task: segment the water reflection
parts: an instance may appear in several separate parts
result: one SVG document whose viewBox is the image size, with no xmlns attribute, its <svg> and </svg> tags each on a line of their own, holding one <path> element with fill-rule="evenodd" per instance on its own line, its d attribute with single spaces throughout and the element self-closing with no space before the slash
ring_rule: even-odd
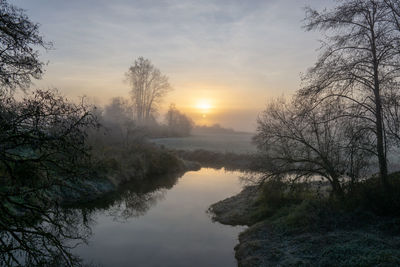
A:
<svg viewBox="0 0 400 267">
<path fill-rule="evenodd" d="M 80 244 L 85 243 L 91 234 L 90 226 L 82 221 L 78 210 L 65 210 L 54 207 L 52 210 L 45 213 L 35 214 L 39 216 L 32 221 L 31 214 L 26 214 L 20 217 L 10 216 L 6 214 L 1 214 L 0 246 L 0 266 L 75 266 L 82 265 L 80 259 L 71 253 L 71 249 Z M 8 220 L 8 225 L 3 224 Z"/>
<path fill-rule="evenodd" d="M 0 223 L 0 266 L 78 266 L 83 264 L 79 258 L 71 253 L 72 249 L 87 241 L 91 234 L 91 227 L 96 223 L 93 214 L 96 210 L 105 210 L 116 219 L 123 220 L 144 215 L 148 210 L 160 200 L 162 200 L 166 190 L 172 188 L 181 175 L 173 175 L 152 177 L 144 181 L 128 183 L 121 187 L 118 191 L 107 196 L 100 201 L 66 207 L 56 207 L 46 210 L 32 204 L 32 210 L 17 215 L 2 213 Z M 7 202 L 5 195 L 2 199 L 2 203 Z"/>
<path fill-rule="evenodd" d="M 122 223 L 109 214 L 109 210 L 112 206 L 104 210 L 96 210 L 93 214 L 97 222 L 92 229 L 94 234 L 90 240 L 88 246 L 81 246 L 74 251 L 86 260 L 100 263 L 104 266 L 193 266 L 236 266 L 233 249 L 237 242 L 238 235 L 245 227 L 231 227 L 212 222 L 206 211 L 211 204 L 237 193 L 242 189 L 238 178 L 241 173 L 233 172 L 225 172 L 224 170 L 202 169 L 200 171 L 186 173 L 170 190 L 162 190 L 162 198 L 142 216 L 127 219 Z M 122 210 L 126 207 L 121 204 Z"/>
<path fill-rule="evenodd" d="M 206 169 L 200 171 L 187 173 L 177 184 L 180 175 L 159 176 L 149 179 L 126 184 L 117 191 L 95 202 L 66 207 L 55 207 L 33 220 L 23 216 L 18 220 L 10 220 L 4 225 L 4 213 L 0 225 L 0 266 L 87 266 L 89 261 L 104 266 L 183 266 L 205 266 L 212 263 L 218 266 L 236 266 L 233 254 L 233 250 L 238 234 L 243 228 L 234 228 L 212 223 L 206 212 L 209 205 L 239 191 L 238 174 Z"/>
<path fill-rule="evenodd" d="M 135 181 L 122 185 L 118 191 L 105 197 L 100 200 L 74 207 L 75 208 L 79 208 L 87 216 L 98 210 L 106 210 L 109 215 L 114 217 L 114 219 L 119 221 L 141 216 L 145 215 L 149 209 L 155 205 L 160 201 L 164 199 L 166 192 L 174 186 L 182 175 L 183 174 L 169 174 L 167 175 L 162 175 L 148 178 L 142 181 Z"/>
</svg>

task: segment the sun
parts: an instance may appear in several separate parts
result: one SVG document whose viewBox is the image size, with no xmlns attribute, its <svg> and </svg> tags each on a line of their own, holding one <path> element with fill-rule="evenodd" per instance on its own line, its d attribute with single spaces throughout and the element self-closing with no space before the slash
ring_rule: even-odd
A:
<svg viewBox="0 0 400 267">
<path fill-rule="evenodd" d="M 207 113 L 211 110 L 212 106 L 210 102 L 211 101 L 205 100 L 199 100 L 196 105 L 196 108 L 200 110 L 203 114 Z"/>
</svg>

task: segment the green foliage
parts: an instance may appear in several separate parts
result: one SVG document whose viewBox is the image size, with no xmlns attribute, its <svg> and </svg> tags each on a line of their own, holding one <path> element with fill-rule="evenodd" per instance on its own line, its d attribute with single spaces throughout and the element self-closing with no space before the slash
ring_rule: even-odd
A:
<svg viewBox="0 0 400 267">
<path fill-rule="evenodd" d="M 175 155 L 168 151 L 164 149 L 160 149 L 155 146 L 149 144 L 147 145 L 140 146 L 141 148 L 142 157 L 144 166 L 143 165 L 144 170 L 147 175 L 155 175 L 168 173 L 182 171 L 183 167 L 182 163 Z"/>
<path fill-rule="evenodd" d="M 279 212 L 295 205 L 301 204 L 305 200 L 309 198 L 311 194 L 309 187 L 306 183 L 300 183 L 290 184 L 286 182 L 279 180 L 269 180 L 263 184 L 260 195 L 258 199 L 255 204 L 257 208 L 253 215 L 254 218 L 259 220 L 267 218 Z"/>
<path fill-rule="evenodd" d="M 332 196 L 320 194 L 312 184 L 302 183 L 289 184 L 280 180 L 272 180 L 265 182 L 258 198 L 253 204 L 255 207 L 252 217 L 255 222 L 266 220 L 278 229 L 286 231 L 295 231 L 299 232 L 316 231 L 332 231 L 338 229 L 348 229 L 368 227 L 368 225 L 374 225 L 378 227 L 377 222 L 381 221 L 382 216 L 386 216 L 385 220 L 385 226 L 378 226 L 385 230 L 390 229 L 394 231 L 400 228 L 394 223 L 387 225 L 388 218 L 397 219 L 400 213 L 400 197 L 398 193 L 400 190 L 400 173 L 392 173 L 390 177 L 391 184 L 393 191 L 388 194 L 383 188 L 379 179 L 375 177 L 371 178 L 359 183 L 351 185 L 351 189 L 346 190 L 346 195 L 342 198 L 336 198 Z"/>
<path fill-rule="evenodd" d="M 313 200 L 304 200 L 299 204 L 295 204 L 290 206 L 286 206 L 278 211 L 272 216 L 271 220 L 275 226 L 282 228 L 295 229 L 309 229 L 314 228 L 315 224 L 321 219 L 321 214 L 320 203 Z"/>
<path fill-rule="evenodd" d="M 253 215 L 256 219 L 254 224 L 240 236 L 241 242 L 236 254 L 242 263 L 262 255 L 263 263 L 269 266 L 393 266 L 400 265 L 400 234 L 399 219 L 395 210 L 397 203 L 396 193 L 386 197 L 377 178 L 373 177 L 361 183 L 352 185 L 352 190 L 347 190 L 344 198 L 337 198 L 327 195 L 317 194 L 314 187 L 303 184 L 290 185 L 281 181 L 267 181 L 264 185 L 257 200 L 253 203 L 257 208 Z M 399 174 L 391 174 L 391 182 L 393 188 L 397 188 Z M 384 206 L 390 206 L 392 210 L 385 210 L 385 217 L 380 216 Z M 257 244 L 256 248 L 251 248 L 252 244 Z"/>
<path fill-rule="evenodd" d="M 254 221 L 260 221 L 267 219 L 277 225 L 292 229 L 300 229 L 304 230 L 319 229 L 333 229 L 339 227 L 362 225 L 357 221 L 363 221 L 364 225 L 370 223 L 372 219 L 381 216 L 388 216 L 391 218 L 397 218 L 400 214 L 400 179 L 400 173 L 394 173 L 390 175 L 391 192 L 387 192 L 383 187 L 379 178 L 373 177 L 360 182 L 349 185 L 345 188 L 345 195 L 341 198 L 319 192 L 320 189 L 312 183 L 296 183 L 292 184 L 278 179 L 266 181 L 263 185 L 257 200 L 253 205 L 256 206 L 252 215 Z"/>
<path fill-rule="evenodd" d="M 344 200 L 347 207 L 351 209 L 359 209 L 372 211 L 374 213 L 379 215 L 400 216 L 400 173 L 396 172 L 389 175 L 390 191 L 388 192 L 383 186 L 380 179 L 377 177 L 373 177 L 365 180 L 353 186 L 349 192 L 345 200 Z"/>
</svg>

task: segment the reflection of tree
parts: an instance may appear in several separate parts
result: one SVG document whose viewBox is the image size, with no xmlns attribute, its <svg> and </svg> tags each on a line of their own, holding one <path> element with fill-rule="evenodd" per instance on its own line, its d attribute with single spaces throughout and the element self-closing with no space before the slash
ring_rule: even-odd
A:
<svg viewBox="0 0 400 267">
<path fill-rule="evenodd" d="M 39 90 L 21 100 L 17 100 L 13 93 L 18 89 L 25 91 L 31 84 L 31 80 L 41 78 L 44 64 L 39 58 L 39 52 L 36 48 L 50 48 L 51 44 L 45 42 L 39 31 L 39 25 L 31 21 L 23 10 L 9 4 L 4 0 L 0 0 L 0 266 L 79 266 L 78 258 L 71 256 L 66 240 L 84 240 L 84 235 L 74 214 L 62 212 L 58 207 L 58 198 L 50 193 L 56 187 L 64 188 L 89 174 L 86 139 L 87 129 L 97 125 L 95 118 L 90 112 L 91 108 L 82 103 L 72 104 L 54 90 Z"/>
<path fill-rule="evenodd" d="M 166 193 L 166 189 L 160 189 L 155 191 L 146 193 L 142 193 L 134 192 L 129 190 L 119 202 L 110 209 L 110 215 L 111 215 L 118 219 L 126 220 L 133 217 L 137 217 L 145 215 L 149 209 L 157 204 L 160 200 L 164 199 Z"/>
<path fill-rule="evenodd" d="M 164 197 L 167 191 L 175 185 L 180 175 L 167 175 L 165 176 L 151 177 L 145 180 L 128 183 L 112 196 L 100 202 L 93 203 L 89 206 L 82 209 L 74 208 L 65 209 L 56 206 L 47 210 L 41 209 L 34 205 L 28 206 L 24 202 L 24 207 L 12 209 L 2 210 L 0 224 L 0 266 L 82 266 L 83 264 L 80 259 L 71 253 L 71 249 L 85 242 L 91 235 L 90 225 L 94 225 L 93 211 L 97 209 L 104 209 L 109 210 L 111 215 L 118 219 L 126 220 L 130 218 L 144 215 L 148 210 Z M 2 211 L 16 213 L 14 214 L 7 214 Z"/>
<path fill-rule="evenodd" d="M 1 229 L 0 234 L 0 266 L 81 266 L 80 260 L 70 252 L 70 249 L 85 241 L 90 234 L 90 228 L 82 222 L 77 210 L 63 210 L 55 208 L 42 214 L 38 218 L 32 217 L 29 211 L 19 218 L 12 217 L 7 217 L 2 214 L 3 218 L 7 218 L 7 220 L 1 220 L 0 225 Z"/>
<path fill-rule="evenodd" d="M 149 209 L 155 205 L 161 200 L 163 199 L 168 189 L 171 189 L 176 183 L 181 174 L 170 174 L 158 176 L 149 177 L 141 181 L 132 181 L 122 186 L 119 191 L 109 197 L 87 205 L 82 209 L 82 213 L 89 214 L 98 209 L 111 211 L 108 213 L 117 220 L 126 220 L 133 217 L 137 217 L 145 215 Z"/>
<path fill-rule="evenodd" d="M 83 103 L 79 104 L 70 103 L 64 98 L 58 95 L 56 91 L 36 91 L 32 96 L 19 101 L 7 96 L 0 96 L 0 251 L 0 265 L 11 266 L 19 265 L 38 266 L 50 266 L 53 260 L 65 266 L 76 266 L 76 259 L 69 253 L 64 241 L 71 239 L 81 239 L 80 231 L 71 228 L 78 224 L 67 214 L 58 209 L 59 199 L 54 192 L 56 187 L 66 190 L 71 186 L 91 175 L 90 160 L 87 153 L 88 149 L 86 142 L 86 129 L 96 126 L 96 119 L 91 115 L 89 107 Z"/>
<path fill-rule="evenodd" d="M 116 200 L 111 210 L 111 214 L 117 219 L 126 220 L 133 217 L 137 217 L 145 215 L 149 209 L 157 204 L 160 200 L 164 199 L 167 189 L 171 189 L 176 183 L 178 179 L 181 175 L 173 174 L 163 175 L 149 178 L 145 181 L 131 183 L 127 185 L 120 195 L 120 199 Z"/>
</svg>

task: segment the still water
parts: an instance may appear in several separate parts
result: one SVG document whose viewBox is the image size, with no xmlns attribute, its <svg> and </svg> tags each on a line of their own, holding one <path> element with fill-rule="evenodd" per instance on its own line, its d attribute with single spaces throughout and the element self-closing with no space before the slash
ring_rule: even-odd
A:
<svg viewBox="0 0 400 267">
<path fill-rule="evenodd" d="M 87 245 L 78 246 L 73 252 L 87 263 L 99 264 L 101 266 L 237 266 L 234 256 L 234 247 L 237 243 L 238 235 L 245 227 L 233 227 L 220 224 L 212 221 L 206 210 L 211 204 L 240 192 L 241 186 L 238 172 L 225 172 L 224 170 L 202 169 L 195 172 L 188 172 L 181 177 L 161 177 L 153 181 L 152 185 L 128 185 L 119 193 L 118 197 L 109 199 L 107 203 L 99 203 L 86 208 L 90 214 L 91 234 Z"/>
</svg>

